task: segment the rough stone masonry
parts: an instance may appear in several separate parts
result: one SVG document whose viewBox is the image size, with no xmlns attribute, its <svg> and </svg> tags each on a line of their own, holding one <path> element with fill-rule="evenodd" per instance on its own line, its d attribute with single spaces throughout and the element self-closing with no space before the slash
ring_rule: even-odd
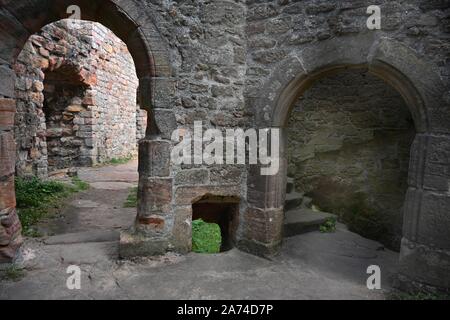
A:
<svg viewBox="0 0 450 320">
<path fill-rule="evenodd" d="M 437 287 L 444 290 L 450 289 L 450 135 L 449 0 L 378 1 L 382 13 L 380 30 L 368 30 L 366 9 L 373 1 L 265 0 L 189 0 L 172 2 L 164 0 L 70 0 L 31 1 L 7 0 L 0 3 L 0 159 L 0 207 L 2 226 L 0 230 L 0 253 L 2 261 L 12 261 L 20 242 L 20 226 L 15 213 L 14 176 L 15 168 L 14 119 L 17 99 L 14 89 L 16 71 L 13 67 L 28 38 L 48 23 L 67 17 L 66 9 L 70 5 L 79 5 L 83 19 L 97 21 L 109 28 L 126 44 L 133 58 L 139 83 L 139 104 L 149 112 L 149 119 L 145 138 L 139 142 L 139 205 L 135 228 L 121 238 L 121 252 L 123 256 L 156 254 L 169 250 L 183 252 L 190 251 L 192 204 L 207 197 L 239 199 L 239 211 L 234 243 L 240 249 L 259 255 L 270 256 L 276 254 L 282 244 L 283 205 L 286 192 L 287 158 L 286 147 L 282 151 L 282 168 L 276 176 L 261 176 L 259 165 L 233 166 L 171 166 L 169 156 L 173 143 L 169 136 L 175 128 L 191 129 L 195 120 L 202 120 L 205 126 L 222 130 L 233 127 L 256 128 L 279 127 L 285 142 L 291 111 L 304 92 L 318 80 L 350 68 L 361 69 L 385 81 L 401 95 L 414 123 L 415 135 L 411 146 L 406 195 L 403 207 L 403 221 L 400 260 L 399 284 L 405 287 Z"/>
<path fill-rule="evenodd" d="M 145 125 L 141 125 L 142 113 L 137 105 L 136 96 L 138 82 L 132 58 L 123 42 L 110 31 L 99 24 L 82 21 L 74 23 L 68 19 L 48 25 L 30 38 L 25 45 L 14 66 L 17 78 L 16 83 L 17 111 L 16 115 L 15 136 L 17 148 L 16 174 L 20 176 L 31 175 L 46 177 L 49 171 L 79 166 L 90 166 L 116 158 L 123 158 L 137 154 L 137 139 L 145 134 Z"/>
</svg>

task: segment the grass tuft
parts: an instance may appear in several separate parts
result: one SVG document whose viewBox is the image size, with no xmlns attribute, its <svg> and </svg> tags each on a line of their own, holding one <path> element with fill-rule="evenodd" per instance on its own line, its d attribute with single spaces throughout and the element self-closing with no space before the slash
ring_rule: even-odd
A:
<svg viewBox="0 0 450 320">
<path fill-rule="evenodd" d="M 106 162 L 102 163 L 102 167 L 104 165 L 117 165 L 126 164 L 132 160 L 133 159 L 133 155 L 132 157 L 131 155 L 126 157 L 120 158 L 113 158 Z"/>
<path fill-rule="evenodd" d="M 137 207 L 138 193 L 138 187 L 134 187 L 130 189 L 130 192 L 124 204 L 124 208 L 135 208 Z"/>
<path fill-rule="evenodd" d="M 42 180 L 36 177 L 32 177 L 24 178 L 16 177 L 15 182 L 18 215 L 21 222 L 24 236 L 37 237 L 43 236 L 33 227 L 41 220 L 50 216 L 51 212 L 61 208 L 64 200 L 72 194 L 77 192 L 86 190 L 90 185 L 82 181 L 78 178 L 72 178 L 73 185 L 71 185 L 55 181 L 48 181 Z"/>
<path fill-rule="evenodd" d="M 21 268 L 20 268 L 15 265 L 13 265 L 9 266 L 0 272 L 0 280 L 7 280 L 16 282 L 21 280 L 25 275 L 25 271 Z"/>
</svg>

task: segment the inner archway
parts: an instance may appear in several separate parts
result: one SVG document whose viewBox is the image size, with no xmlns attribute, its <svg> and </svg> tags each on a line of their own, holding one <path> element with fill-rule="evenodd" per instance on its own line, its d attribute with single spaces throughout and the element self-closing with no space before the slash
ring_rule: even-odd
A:
<svg viewBox="0 0 450 320">
<path fill-rule="evenodd" d="M 401 96 L 391 87 L 375 76 L 370 74 L 364 69 L 351 69 L 317 79 L 304 93 L 291 111 L 287 125 L 288 176 L 294 179 L 295 191 L 312 199 L 307 205 L 339 216 L 339 220 L 347 224 L 351 230 L 368 238 L 382 242 L 386 247 L 399 251 L 402 236 L 403 214 L 403 206 L 408 185 L 407 181 L 411 145 L 415 135 L 414 123 L 410 111 Z"/>
</svg>

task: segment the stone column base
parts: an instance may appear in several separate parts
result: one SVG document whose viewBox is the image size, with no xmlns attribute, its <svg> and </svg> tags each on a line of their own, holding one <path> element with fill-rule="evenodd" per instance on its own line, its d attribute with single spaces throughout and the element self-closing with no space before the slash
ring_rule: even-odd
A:
<svg viewBox="0 0 450 320">
<path fill-rule="evenodd" d="M 164 239 L 157 239 L 151 238 L 137 232 L 133 231 L 123 231 L 120 235 L 119 250 L 119 254 L 120 258 L 125 259 L 136 257 L 141 257 L 161 255 L 165 254 L 169 249 L 169 242 Z"/>
<path fill-rule="evenodd" d="M 409 240 L 405 238 L 402 241 L 402 247 L 400 257 L 400 264 L 399 273 L 394 286 L 403 291 L 414 293 L 417 292 L 450 294 L 450 251 L 441 249 L 433 248 Z"/>
<path fill-rule="evenodd" d="M 13 263 L 16 258 L 23 241 L 21 234 L 21 225 L 15 209 L 11 208 L 12 209 L 6 209 L 0 212 L 0 263 Z"/>
</svg>

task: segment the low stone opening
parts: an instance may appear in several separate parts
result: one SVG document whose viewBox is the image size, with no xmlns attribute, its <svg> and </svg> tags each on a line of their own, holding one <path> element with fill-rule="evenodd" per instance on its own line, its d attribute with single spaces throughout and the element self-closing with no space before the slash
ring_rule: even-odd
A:
<svg viewBox="0 0 450 320">
<path fill-rule="evenodd" d="M 238 199 L 225 197 L 212 197 L 208 196 L 196 202 L 192 206 L 192 220 L 194 221 L 200 219 L 208 223 L 214 223 L 220 226 L 222 239 L 221 252 L 225 252 L 231 250 L 235 245 L 236 235 L 236 231 L 238 223 L 239 201 Z"/>
</svg>

